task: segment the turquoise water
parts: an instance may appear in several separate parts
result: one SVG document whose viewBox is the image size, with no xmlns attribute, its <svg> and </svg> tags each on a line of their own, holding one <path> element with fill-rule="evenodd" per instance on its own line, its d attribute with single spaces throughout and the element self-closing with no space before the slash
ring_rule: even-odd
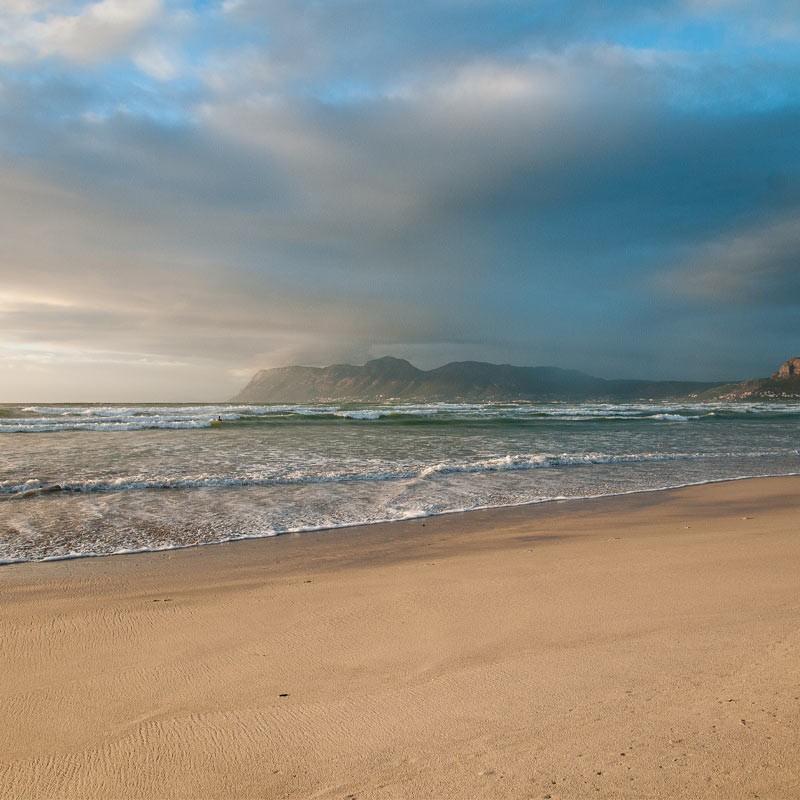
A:
<svg viewBox="0 0 800 800">
<path fill-rule="evenodd" d="M 128 405 L 0 406 L 0 562 L 107 554 L 176 547 L 422 516 L 467 509 L 647 490 L 749 476 L 800 473 L 800 404 L 549 404 L 295 405 Z"/>
</svg>

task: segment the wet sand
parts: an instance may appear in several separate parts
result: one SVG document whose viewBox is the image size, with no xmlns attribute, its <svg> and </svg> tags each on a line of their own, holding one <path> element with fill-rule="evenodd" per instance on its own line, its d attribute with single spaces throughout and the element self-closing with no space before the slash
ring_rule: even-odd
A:
<svg viewBox="0 0 800 800">
<path fill-rule="evenodd" d="M 746 480 L 653 493 L 497 510 L 151 554 L 0 567 L 0 798 L 485 798 L 800 797 L 800 478 Z"/>
</svg>

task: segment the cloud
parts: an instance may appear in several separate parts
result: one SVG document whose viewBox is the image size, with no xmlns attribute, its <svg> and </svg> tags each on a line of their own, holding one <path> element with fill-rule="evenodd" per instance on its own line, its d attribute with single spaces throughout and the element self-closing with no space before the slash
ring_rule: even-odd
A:
<svg viewBox="0 0 800 800">
<path fill-rule="evenodd" d="M 73 13 L 59 13 L 51 11 L 41 14 L 48 7 L 40 3 L 18 2 L 3 10 L 8 15 L 19 16 L 28 15 L 27 19 L 17 20 L 11 28 L 7 22 L 0 30 L 4 35 L 5 55 L 2 60 L 57 57 L 82 65 L 87 65 L 116 57 L 130 49 L 145 30 L 156 22 L 163 11 L 162 0 L 99 0 L 79 6 Z"/>
<path fill-rule="evenodd" d="M 765 303 L 775 306 L 800 306 L 800 209 L 793 209 L 791 216 L 769 220 L 745 230 L 734 230 L 703 244 L 694 251 L 685 263 L 659 277 L 659 283 L 676 295 L 709 304 L 726 306 L 732 304 L 750 306 L 756 303 Z"/>
<path fill-rule="evenodd" d="M 0 274 L 7 297 L 0 304 L 0 346 L 53 353 L 54 375 L 117 352 L 125 363 L 183 363 L 180 380 L 198 387 L 216 369 L 221 377 L 208 396 L 231 395 L 247 371 L 289 362 L 326 363 L 396 353 L 429 367 L 455 357 L 584 366 L 607 376 L 649 376 L 655 358 L 674 377 L 737 376 L 782 358 L 794 331 L 780 290 L 792 287 L 800 187 L 800 66 L 785 51 L 751 47 L 737 32 L 750 12 L 730 5 L 576 3 L 567 14 L 561 4 L 425 2 L 247 2 L 199 7 L 177 0 L 161 3 L 30 4 L 16 1 L 14 26 L 7 8 L 0 12 L 0 41 L 23 48 L 0 74 Z M 736 317 L 770 333 L 761 338 L 736 334 Z M 740 363 L 724 356 L 736 336 Z M 147 386 L 169 375 L 153 367 Z M 703 349 L 685 330 L 703 331 Z"/>
<path fill-rule="evenodd" d="M 16 17 L 33 15 L 52 8 L 54 4 L 52 0 L 5 0 L 2 7 L 1 13 L 7 17 Z"/>
<path fill-rule="evenodd" d="M 133 60 L 137 67 L 144 73 L 158 80 L 164 81 L 173 79 L 179 75 L 181 68 L 176 58 L 161 47 L 150 46 L 138 51 L 135 55 Z"/>
</svg>

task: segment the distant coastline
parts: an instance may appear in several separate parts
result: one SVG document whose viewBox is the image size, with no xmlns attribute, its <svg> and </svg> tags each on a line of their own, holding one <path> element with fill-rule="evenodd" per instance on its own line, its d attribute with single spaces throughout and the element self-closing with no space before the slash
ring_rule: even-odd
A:
<svg viewBox="0 0 800 800">
<path fill-rule="evenodd" d="M 790 359 L 771 377 L 730 383 L 710 381 L 608 380 L 576 370 L 550 366 L 527 367 L 471 361 L 453 362 L 431 370 L 420 370 L 405 359 L 384 357 L 367 362 L 364 366 L 341 364 L 322 367 L 292 366 L 260 370 L 231 402 L 279 403 L 284 402 L 383 402 L 387 401 L 430 402 L 576 401 L 593 400 L 616 402 L 631 402 L 641 400 L 779 400 L 800 398 L 800 359 Z"/>
</svg>

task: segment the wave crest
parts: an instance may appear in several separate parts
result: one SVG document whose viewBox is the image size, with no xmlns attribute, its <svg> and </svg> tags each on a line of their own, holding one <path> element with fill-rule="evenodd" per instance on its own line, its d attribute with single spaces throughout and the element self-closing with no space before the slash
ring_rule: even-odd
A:
<svg viewBox="0 0 800 800">
<path fill-rule="evenodd" d="M 34 478 L 23 481 L 0 481 L 0 499 L 8 500 L 29 498 L 55 492 L 78 493 L 211 488 L 262 487 L 288 485 L 359 482 L 376 482 L 406 480 L 426 480 L 449 475 L 484 473 L 509 470 L 526 470 L 630 463 L 732 459 L 745 457 L 756 458 L 786 457 L 800 455 L 800 448 L 786 451 L 764 451 L 741 453 L 658 453 L 652 452 L 616 454 L 599 453 L 571 454 L 531 454 L 496 456 L 462 461 L 443 461 L 413 470 L 372 472 L 330 472 L 314 474 L 295 472 L 276 474 L 256 472 L 233 475 L 198 474 L 173 476 L 155 475 L 120 476 L 110 479 L 63 480 L 47 482 Z"/>
</svg>

